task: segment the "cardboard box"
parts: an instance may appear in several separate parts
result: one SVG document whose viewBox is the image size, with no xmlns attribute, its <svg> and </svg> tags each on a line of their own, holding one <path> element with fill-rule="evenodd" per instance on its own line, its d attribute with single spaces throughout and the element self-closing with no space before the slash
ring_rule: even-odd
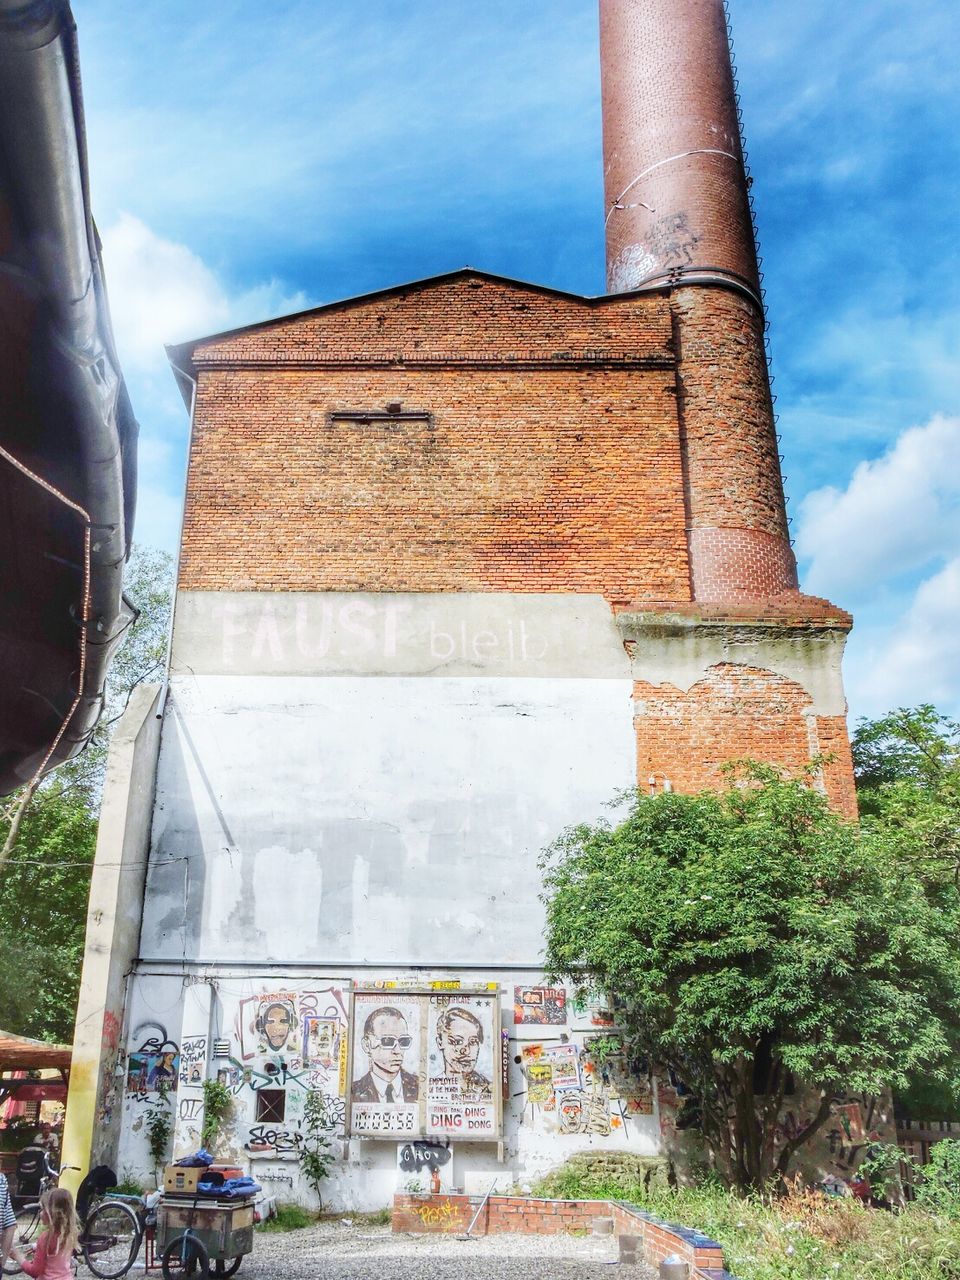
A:
<svg viewBox="0 0 960 1280">
<path fill-rule="evenodd" d="M 173 1165 L 165 1166 L 164 1175 L 164 1192 L 172 1194 L 195 1194 L 198 1184 L 207 1171 L 205 1167 L 184 1167 Z"/>
</svg>

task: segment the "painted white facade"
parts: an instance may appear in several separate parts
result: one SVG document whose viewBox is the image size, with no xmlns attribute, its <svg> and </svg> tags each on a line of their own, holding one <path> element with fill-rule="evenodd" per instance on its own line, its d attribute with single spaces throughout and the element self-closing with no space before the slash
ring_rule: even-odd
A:
<svg viewBox="0 0 960 1280">
<path fill-rule="evenodd" d="M 344 1137 L 345 1081 L 341 1064 L 310 1062 L 294 1032 L 282 1053 L 251 1041 L 251 1008 L 274 995 L 290 1001 L 299 1020 L 318 1009 L 347 1011 L 351 986 L 390 984 L 499 984 L 504 1038 L 494 1057 L 507 1068 L 503 1142 L 453 1143 L 442 1169 L 444 1186 L 465 1186 L 484 1174 L 521 1185 L 587 1144 L 655 1154 L 661 1133 L 656 1097 L 623 1077 L 624 1064 L 596 1073 L 582 1047 L 607 1029 L 568 999 L 562 1020 L 543 1025 L 515 1021 L 515 988 L 542 986 L 543 918 L 537 862 L 544 847 L 569 823 L 598 820 L 615 794 L 634 785 L 633 675 L 609 606 L 600 597 L 187 593 L 178 599 L 171 676 L 162 729 L 138 962 L 129 981 L 114 1088 L 99 1117 L 118 1134 L 117 1168 L 142 1177 L 151 1172 L 144 1119 L 157 1101 L 156 1080 L 175 1069 L 176 1155 L 199 1146 L 203 1078 L 220 1079 L 233 1090 L 235 1111 L 221 1141 L 221 1154 L 245 1166 L 279 1198 L 310 1198 L 296 1160 L 307 1088 L 327 1096 L 336 1163 L 323 1195 L 332 1207 L 376 1208 L 421 1174 L 397 1168 L 402 1142 Z M 550 1049 L 577 1046 L 579 1085 L 567 1091 L 562 1116 L 550 1087 Z M 262 1088 L 282 1088 L 284 1121 L 258 1122 Z"/>
<path fill-rule="evenodd" d="M 827 628 L 797 637 L 758 623 L 738 627 L 613 611 L 601 597 L 560 595 L 273 593 L 181 593 L 177 602 L 171 674 L 158 747 L 146 699 L 132 707 L 127 773 L 109 782 L 122 802 L 135 778 L 144 799 L 138 821 L 103 844 L 111 868 L 118 839 L 139 871 L 109 877 L 110 893 L 92 900 L 86 975 L 97 973 L 99 919 L 142 919 L 139 939 L 110 952 L 115 994 L 83 1003 L 78 1021 L 98 1066 L 87 1083 L 78 1074 L 72 1114 L 93 1121 L 95 1156 L 134 1176 L 151 1176 L 145 1121 L 158 1100 L 157 1077 L 176 1074 L 174 1154 L 199 1146 L 204 1079 L 219 1079 L 232 1090 L 233 1112 L 218 1153 L 247 1169 L 281 1199 L 312 1199 L 297 1160 L 308 1090 L 324 1095 L 335 1162 L 323 1195 L 330 1208 L 377 1208 L 426 1177 L 416 1142 L 347 1137 L 344 1125 L 350 1083 L 342 1059 L 317 1058 L 305 1036 L 310 1017 L 320 1017 L 366 1070 L 359 1044 L 346 1028 L 351 988 L 383 984 L 385 1004 L 412 987 L 499 985 L 503 1042 L 495 1059 L 505 1072 L 502 1142 L 451 1142 L 438 1157 L 443 1187 L 477 1188 L 494 1175 L 502 1185 L 523 1185 L 583 1147 L 620 1148 L 651 1156 L 672 1140 L 679 1099 L 669 1084 L 648 1085 L 620 1056 L 600 1067 L 588 1044 L 611 1030 L 597 1010 L 575 1008 L 570 991 L 556 994 L 562 1013 L 541 1024 L 514 1015 L 516 989 L 543 987 L 543 920 L 538 863 L 542 850 L 569 824 L 600 819 L 613 796 L 635 784 L 635 679 L 689 687 L 716 661 L 761 664 L 801 683 L 822 715 L 838 706 L 841 636 Z M 285 1005 L 284 1044 L 271 1046 L 256 1029 L 271 1000 Z M 136 957 L 122 997 L 118 980 L 130 957 Z"/>
</svg>

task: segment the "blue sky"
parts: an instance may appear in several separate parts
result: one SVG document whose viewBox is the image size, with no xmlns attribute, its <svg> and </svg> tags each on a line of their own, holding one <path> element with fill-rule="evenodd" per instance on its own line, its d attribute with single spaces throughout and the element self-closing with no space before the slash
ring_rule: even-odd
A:
<svg viewBox="0 0 960 1280">
<path fill-rule="evenodd" d="M 603 291 L 603 213 L 596 0 L 313 0 L 268 6 L 240 0 L 202 6 L 180 0 L 76 0 L 95 211 L 101 231 L 118 343 L 143 433 L 138 541 L 173 548 L 177 540 L 187 421 L 163 355 L 163 344 L 466 265 L 588 294 Z M 854 611 L 857 621 L 845 670 L 852 717 L 927 699 L 960 717 L 960 466 L 960 239 L 957 235 L 960 83 L 955 10 L 947 0 L 779 3 L 775 0 L 731 0 L 736 55 L 761 241 L 786 483 L 804 586 Z"/>
</svg>

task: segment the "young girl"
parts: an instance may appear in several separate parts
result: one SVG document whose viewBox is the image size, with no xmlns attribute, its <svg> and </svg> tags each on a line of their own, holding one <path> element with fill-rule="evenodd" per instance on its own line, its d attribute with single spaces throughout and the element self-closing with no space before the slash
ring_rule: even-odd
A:
<svg viewBox="0 0 960 1280">
<path fill-rule="evenodd" d="M 72 1254 L 77 1243 L 79 1228 L 71 1194 L 67 1189 L 53 1188 L 41 1195 L 41 1219 L 45 1227 L 37 1241 L 32 1260 L 25 1260 L 15 1248 L 13 1252 L 26 1274 L 38 1280 L 74 1280 L 71 1265 Z"/>
</svg>

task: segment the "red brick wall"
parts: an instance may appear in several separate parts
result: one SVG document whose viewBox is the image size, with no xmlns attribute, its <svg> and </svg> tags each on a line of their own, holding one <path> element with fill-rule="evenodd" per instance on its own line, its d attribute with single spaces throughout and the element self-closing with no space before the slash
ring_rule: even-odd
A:
<svg viewBox="0 0 960 1280">
<path fill-rule="evenodd" d="M 698 597 L 712 600 L 766 597 L 795 585 L 759 329 L 748 304 L 722 289 L 684 290 L 674 295 L 580 300 L 468 276 L 318 311 L 198 345 L 193 354 L 199 385 L 185 518 L 181 585 L 191 589 L 366 590 L 505 590 L 602 592 L 609 600 L 689 600 L 692 580 Z M 329 421 L 331 411 L 382 410 L 390 400 L 433 414 L 433 422 L 356 425 Z"/>
<path fill-rule="evenodd" d="M 856 806 L 849 744 L 844 717 L 820 717 L 812 714 L 810 697 L 801 686 L 786 678 L 764 670 L 719 662 L 686 692 L 669 685 L 656 686 L 643 682 L 635 682 L 637 754 L 638 784 L 646 790 L 650 775 L 655 775 L 658 790 L 665 775 L 677 791 L 689 793 L 723 786 L 722 765 L 733 759 L 748 757 L 798 771 L 815 755 L 834 753 L 835 759 L 824 767 L 824 785 L 832 804 L 840 812 L 855 818 Z"/>
<path fill-rule="evenodd" d="M 681 393 L 681 427 L 685 460 L 694 594 L 698 600 L 747 600 L 797 588 L 795 559 L 789 544 L 781 474 L 759 313 L 747 300 L 728 290 L 685 288 L 674 293 Z"/>
<path fill-rule="evenodd" d="M 187 590 L 595 591 L 611 599 L 690 599 L 683 488 L 669 313 L 663 298 L 625 299 L 598 306 L 468 279 L 279 323 L 202 346 L 196 353 L 199 386 L 187 497 L 180 583 Z M 433 421 L 359 424 L 329 421 L 331 411 L 382 410 L 390 400 L 433 415 Z"/>
<path fill-rule="evenodd" d="M 613 1219 L 614 1232 L 631 1253 L 630 1242 L 637 1241 L 637 1260 L 656 1266 L 667 1256 L 675 1254 L 692 1266 L 692 1280 L 722 1271 L 724 1255 L 719 1244 L 696 1231 L 674 1226 L 651 1215 L 614 1202 L 601 1200 L 547 1200 L 521 1196 L 491 1196 L 480 1210 L 472 1229 L 474 1235 L 517 1233 L 530 1234 L 556 1234 L 590 1232 L 597 1218 Z M 392 1213 L 392 1230 L 413 1233 L 445 1233 L 460 1234 L 466 1231 L 480 1205 L 480 1197 L 441 1193 L 437 1195 L 395 1195 Z"/>
</svg>

